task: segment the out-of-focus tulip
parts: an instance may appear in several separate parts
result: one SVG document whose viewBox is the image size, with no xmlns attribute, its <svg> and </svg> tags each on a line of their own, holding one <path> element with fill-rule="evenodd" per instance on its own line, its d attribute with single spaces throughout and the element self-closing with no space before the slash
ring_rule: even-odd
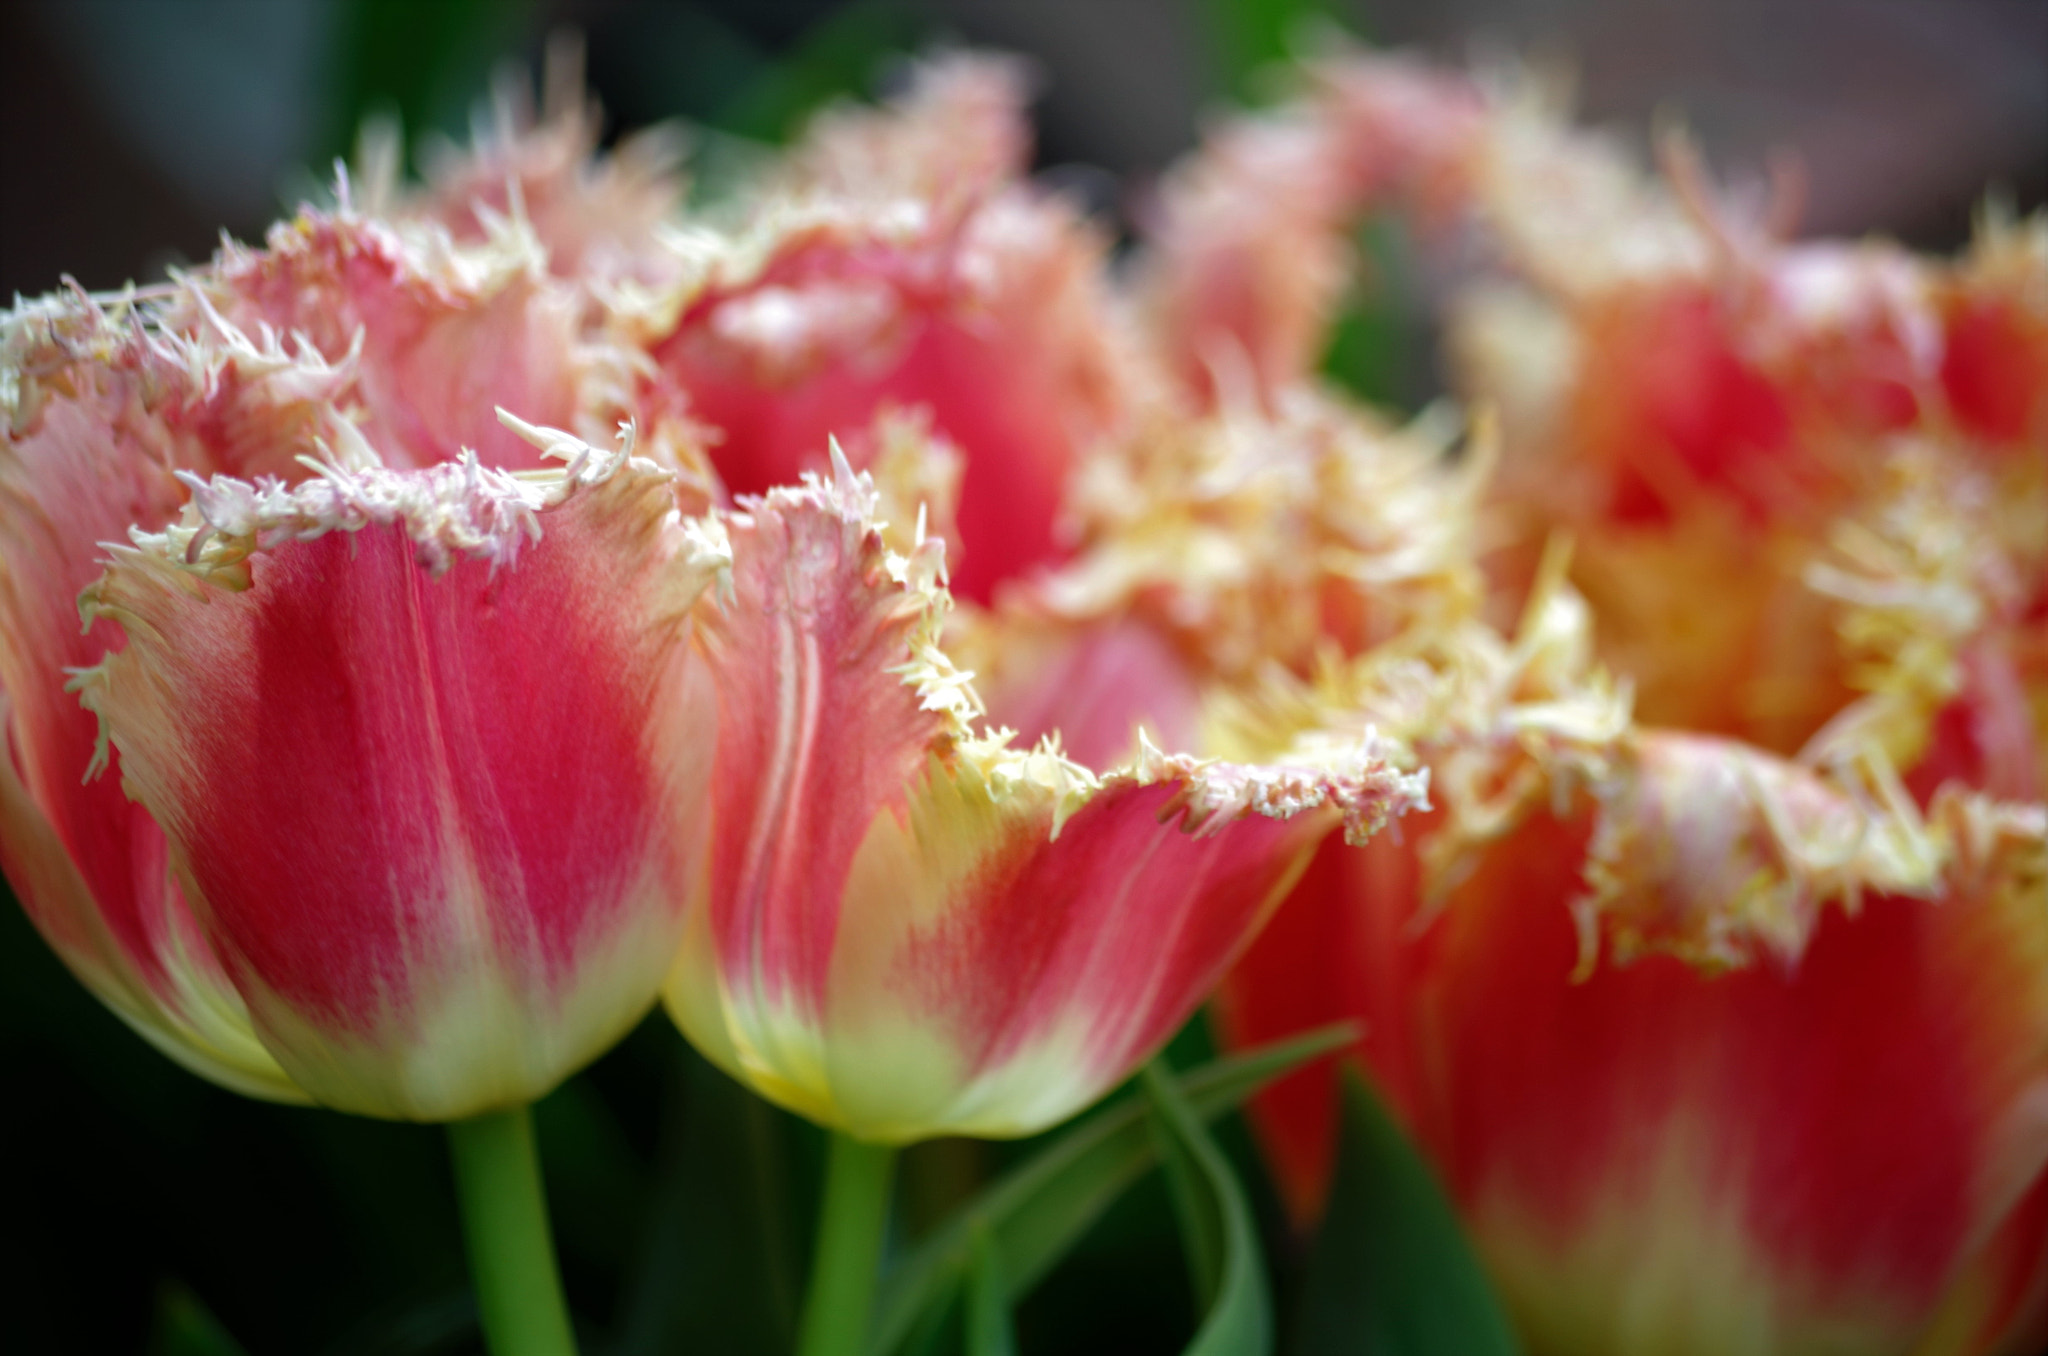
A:
<svg viewBox="0 0 2048 1356">
<path fill-rule="evenodd" d="M 1951 776 L 2011 798 L 2039 795 L 2020 676 L 2030 647 L 2020 627 L 2048 606 L 2048 473 L 2030 389 L 2048 387 L 2037 353 L 2048 223 L 1990 223 L 1972 257 L 1954 266 L 1878 242 L 1785 244 L 1790 213 L 1756 221 L 1721 204 L 1683 141 L 1667 141 L 1668 183 L 1646 180 L 1601 140 L 1567 129 L 1532 82 L 1498 88 L 1380 58 L 1346 57 L 1311 66 L 1304 95 L 1278 113 L 1226 128 L 1177 177 L 1154 230 L 1154 341 L 1171 354 L 1194 344 L 1234 352 L 1269 401 L 1311 372 L 1344 276 L 1312 261 L 1340 257 L 1351 220 L 1368 210 L 1405 206 L 1425 225 L 1458 219 L 1488 265 L 1462 287 L 1451 310 L 1451 352 L 1465 396 L 1502 416 L 1502 452 L 1487 511 L 1498 547 L 1487 562 L 1502 612 L 1518 604 L 1551 537 L 1573 540 L 1571 579 L 1601 615 L 1600 653 L 1634 681 L 1645 721 L 1738 736 L 1780 753 L 1825 757 L 1849 725 L 1884 744 L 1922 798 Z M 1262 278 L 1264 269 L 1298 281 L 1255 293 L 1282 314 L 1254 316 L 1210 297 L 1211 278 Z M 1239 144 L 1282 135 L 1300 154 L 1248 158 Z M 1901 645 L 1894 625 L 1908 596 L 1925 635 Z M 1247 178 L 1277 181 L 1253 198 L 1226 190 Z"/>
<path fill-rule="evenodd" d="M 548 274 L 546 252 L 527 229 L 509 222 L 492 239 L 465 247 L 436 224 L 379 219 L 345 206 L 332 213 L 309 208 L 270 229 L 263 250 L 228 242 L 213 264 L 186 277 L 157 318 L 162 328 L 231 344 L 241 336 L 287 336 L 349 369 L 345 398 L 363 439 L 386 466 L 421 467 L 454 460 L 467 448 L 485 465 L 516 469 L 540 464 L 535 450 L 495 418 L 495 405 L 522 409 L 546 426 L 563 426 L 601 441 L 630 413 L 623 396 L 632 363 L 625 350 L 585 337 L 580 291 Z"/>
<path fill-rule="evenodd" d="M 1474 553 L 1474 516 L 1490 459 L 1485 436 L 1474 438 L 1461 461 L 1429 418 L 1398 430 L 1330 395 L 1299 388 L 1278 394 L 1272 414 L 1243 403 L 1196 416 L 1163 403 L 1147 411 L 1134 433 L 1088 463 L 1069 499 L 1084 545 L 1072 559 L 1014 587 L 991 613 L 970 617 L 959 639 L 993 718 L 1031 740 L 1056 730 L 1070 755 L 1098 765 L 1127 756 L 1141 728 L 1174 748 L 1196 745 L 1206 691 L 1248 682 L 1274 664 L 1300 675 L 1407 635 L 1455 625 L 1476 615 L 1483 589 Z"/>
<path fill-rule="evenodd" d="M 660 125 L 632 132 L 600 155 L 603 118 L 585 88 L 581 47 L 574 38 L 556 37 L 548 48 L 538 118 L 524 80 L 502 79 L 495 84 L 488 122 L 478 121 L 470 148 L 430 143 L 426 156 L 427 188 L 408 194 L 398 184 L 399 146 L 379 128 L 365 129 L 369 163 L 362 166 L 357 190 L 372 215 L 426 218 L 444 225 L 458 242 L 484 243 L 513 223 L 525 224 L 546 252 L 546 266 L 553 274 L 599 290 L 659 289 L 673 284 L 679 259 L 660 242 L 661 230 L 682 207 L 686 184 L 680 169 L 684 148 L 678 128 Z"/>
<path fill-rule="evenodd" d="M 1254 766 L 1205 763 L 1150 750 L 1101 775 L 1063 758 L 1055 742 L 1015 751 L 1008 731 L 978 732 L 975 692 L 938 644 L 948 604 L 936 540 L 901 556 L 885 546 L 870 486 L 840 462 L 835 476 L 747 501 L 728 519 L 732 570 L 722 607 L 699 606 L 700 641 L 723 702 L 714 783 L 716 830 L 706 905 L 694 911 L 667 1000 L 683 1031 L 714 1061 L 770 1098 L 858 1139 L 895 1144 L 943 1134 L 1022 1135 L 1055 1123 L 1103 1094 L 1175 1031 L 1291 883 L 1316 843 L 1340 822 L 1358 840 L 1421 799 L 1423 784 L 1387 765 L 1369 743 L 1330 757 Z"/>
<path fill-rule="evenodd" d="M 1122 420 L 1127 381 L 1119 320 L 1108 302 L 1101 269 L 1107 244 L 1068 205 L 1020 182 L 1028 151 L 1021 72 L 991 59 L 958 58 L 927 65 L 896 105 L 880 111 L 833 110 L 822 116 L 760 191 L 736 232 L 678 238 L 697 270 L 671 294 L 668 324 L 643 338 L 659 371 L 647 396 L 655 417 L 684 415 L 706 428 L 719 477 L 736 493 L 757 493 L 822 467 L 827 440 L 836 436 L 855 465 L 865 468 L 879 447 L 879 420 L 916 411 L 965 457 L 957 520 L 966 550 L 953 563 L 953 580 L 964 596 L 986 602 L 998 582 L 1059 554 L 1056 526 L 1067 478 L 1081 452 Z"/>
<path fill-rule="evenodd" d="M 1468 148 L 1486 128 L 1487 103 L 1472 83 L 1404 58 L 1358 56 L 1314 71 L 1315 94 L 1269 112 L 1221 122 L 1192 157 L 1167 177 L 1149 221 L 1143 293 L 1146 325 L 1170 372 L 1203 404 L 1222 400 L 1234 383 L 1262 401 L 1296 386 L 1313 373 L 1355 265 L 1349 237 L 1355 219 L 1370 210 L 1404 206 L 1430 217 L 1463 204 Z"/>
<path fill-rule="evenodd" d="M 2036 1203 L 2048 1142 L 2048 815 L 1949 789 L 1925 818 L 1883 777 L 1842 786 L 1727 740 L 1642 732 L 1488 763 L 1513 775 L 1479 784 L 1438 777 L 1438 812 L 1348 857 L 1324 857 L 1225 983 L 1219 1011 L 1231 1040 L 1257 1040 L 1346 1015 L 1365 1020 L 1367 1061 L 1444 1179 L 1519 1328 L 1537 1354 L 2014 1351 L 2047 1256 Z M 1254 1117 L 1298 1218 L 1313 1218 L 1330 1168 L 1336 1107 L 1323 1070 L 1277 1087 Z M 1451 732 L 1435 761 L 1473 753 L 1473 736 Z M 1938 1330 L 1949 1345 L 1915 1345 Z"/>
</svg>

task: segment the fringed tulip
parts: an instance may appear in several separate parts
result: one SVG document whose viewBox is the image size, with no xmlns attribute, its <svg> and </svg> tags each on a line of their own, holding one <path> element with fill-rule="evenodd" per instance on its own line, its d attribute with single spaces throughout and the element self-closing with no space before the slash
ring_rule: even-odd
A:
<svg viewBox="0 0 2048 1356">
<path fill-rule="evenodd" d="M 2048 1262 L 2038 1203 L 2048 1140 L 2048 814 L 1948 789 L 1924 819 L 1882 775 L 1841 785 L 1724 740 L 1644 732 L 1545 752 L 1503 782 L 1437 778 L 1440 812 L 1354 854 L 1322 860 L 1226 983 L 1220 1014 L 1232 1040 L 1257 1040 L 1345 1015 L 1367 1022 L 1366 1058 L 1444 1180 L 1532 1353 L 2014 1352 L 2038 1314 L 2037 1279 Z M 1275 1089 L 1254 1117 L 1298 1217 L 1315 1215 L 1334 1143 L 1334 1094 L 1319 1070 Z M 1454 734 L 1424 760 L 1435 766 L 1480 746 Z"/>
<path fill-rule="evenodd" d="M 575 176 L 543 224 L 562 238 L 543 244 L 513 187 L 504 213 L 479 203 L 461 237 L 420 209 L 384 220 L 358 210 L 343 179 L 334 211 L 305 209 L 254 251 L 229 242 L 211 265 L 105 304 L 80 293 L 17 306 L 0 324 L 0 709 L 11 739 L 0 787 L 0 864 L 40 931 L 89 988 L 178 1062 L 238 1092 L 385 1117 L 448 1121 L 484 1330 L 494 1351 L 569 1356 L 574 1341 L 552 1254 L 527 1105 L 609 1046 L 655 1002 L 707 863 L 707 777 L 718 711 L 690 639 L 689 610 L 723 558 L 677 512 L 710 499 L 691 429 L 657 421 L 647 459 L 492 416 L 501 401 L 600 437 L 626 417 L 639 367 L 594 284 L 629 287 L 639 276 L 565 278 L 547 270 L 576 229 Z"/>
<path fill-rule="evenodd" d="M 602 456 L 513 478 L 470 459 L 438 463 L 437 416 L 467 422 L 458 391 L 471 380 L 575 404 L 574 331 L 544 318 L 552 284 L 472 270 L 479 256 L 345 212 L 281 227 L 268 254 L 228 248 L 218 263 L 146 298 L 103 303 L 78 294 L 23 305 L 4 319 L 6 427 L 0 606 L 10 740 L 0 857 L 30 917 L 87 985 L 174 1059 L 238 1091 L 396 1117 L 446 1119 L 530 1100 L 605 1046 L 653 1000 L 665 965 L 641 953 L 673 944 L 703 834 L 690 828 L 711 743 L 711 711 L 679 621 L 701 583 L 676 517 L 671 475 L 638 458 Z M 535 466 L 545 458 L 516 428 L 501 459 Z M 573 634 L 590 670 L 537 657 Z M 588 807 L 566 816 L 542 792 Z"/>
<path fill-rule="evenodd" d="M 838 437 L 854 464 L 865 467 L 878 448 L 878 421 L 917 410 L 964 458 L 957 518 L 966 550 L 954 563 L 955 584 L 967 598 L 986 602 L 998 582 L 1060 554 L 1056 527 L 1067 478 L 1083 451 L 1121 420 L 1128 377 L 1100 271 L 1106 245 L 1067 205 L 1020 182 L 1029 138 L 1019 116 L 1023 79 L 1014 67 L 990 60 L 961 58 L 928 65 L 896 106 L 880 112 L 833 111 L 820 118 L 734 234 L 689 237 L 698 272 L 674 297 L 670 327 L 646 341 L 659 372 L 648 399 L 656 417 L 686 416 L 706 428 L 716 469 L 731 491 L 754 494 L 822 467 L 827 438 Z"/>
<path fill-rule="evenodd" d="M 169 863 L 164 837 L 149 813 L 125 799 L 117 778 L 86 779 L 96 740 L 94 719 L 66 689 L 67 673 L 98 661 L 122 637 L 105 621 L 80 629 L 76 597 L 102 570 L 103 542 L 122 540 L 132 526 L 156 532 L 176 516 L 188 492 L 177 473 L 291 474 L 295 455 L 316 455 L 324 441 L 345 445 L 351 428 L 330 402 L 348 384 L 348 371 L 303 351 L 298 359 L 244 345 L 220 348 L 147 328 L 128 306 L 74 294 L 26 304 L 0 319 L 0 483 L 0 677 L 10 756 L 0 760 L 0 859 L 19 902 L 80 980 L 152 1043 L 185 1066 L 238 1091 L 271 1098 L 304 1098 L 252 1033 L 239 993 L 206 942 Z"/>
<path fill-rule="evenodd" d="M 723 702 L 713 778 L 716 826 L 707 905 L 694 911 L 667 999 L 684 1032 L 715 1062 L 768 1097 L 861 1141 L 896 1144 L 944 1134 L 1022 1136 L 1065 1119 L 1123 1079 L 1179 1026 L 1292 881 L 1318 840 L 1339 823 L 1357 840 L 1421 799 L 1422 785 L 1356 742 L 1344 754 L 1259 767 L 1206 763 L 1151 750 L 1101 775 L 1065 759 L 1054 742 L 1012 750 L 1008 731 L 977 731 L 975 691 L 938 645 L 948 602 L 936 540 L 901 556 L 885 546 L 870 487 L 841 462 L 835 478 L 745 501 L 727 521 L 733 567 L 720 605 L 700 605 L 701 646 Z"/>
<path fill-rule="evenodd" d="M 1069 499 L 1084 545 L 1071 560 L 1013 588 L 992 612 L 970 618 L 960 639 L 994 719 L 1032 739 L 1057 730 L 1068 753 L 1089 763 L 1127 756 L 1141 728 L 1179 748 L 1197 744 L 1205 692 L 1249 681 L 1271 665 L 1304 675 L 1326 660 L 1357 655 L 1402 636 L 1458 624 L 1477 613 L 1483 585 L 1474 557 L 1475 510 L 1491 458 L 1486 436 L 1475 437 L 1460 460 L 1436 420 L 1397 430 L 1322 393 L 1297 388 L 1277 395 L 1273 414 L 1241 404 L 1194 416 L 1164 404 L 1148 410 L 1134 433 L 1089 463 Z"/>
<path fill-rule="evenodd" d="M 1553 536 L 1573 541 L 1571 579 L 1601 616 L 1600 653 L 1636 683 L 1638 713 L 1651 722 L 1736 736 L 1783 754 L 1825 759 L 1845 735 L 1879 738 L 1922 800 L 1950 776 L 2010 798 L 2040 794 L 2020 673 L 2027 663 L 2026 618 L 2048 611 L 2048 477 L 2029 387 L 2048 387 L 2037 353 L 2048 223 L 1992 223 L 1971 258 L 1954 267 L 1879 242 L 1784 244 L 1796 195 L 1782 182 L 1769 219 L 1753 220 L 1720 204 L 1685 142 L 1666 139 L 1667 182 L 1647 181 L 1603 142 L 1564 127 L 1533 82 L 1499 88 L 1381 58 L 1347 56 L 1313 65 L 1305 94 L 1275 115 L 1227 128 L 1179 176 L 1154 229 L 1156 344 L 1171 354 L 1194 342 L 1240 349 L 1269 401 L 1311 370 L 1338 296 L 1333 282 L 1258 290 L 1283 316 L 1249 319 L 1201 290 L 1259 274 L 1240 255 L 1292 276 L 1341 243 L 1354 217 L 1388 206 L 1406 206 L 1428 225 L 1461 217 L 1494 266 L 1466 283 L 1451 308 L 1450 352 L 1466 396 L 1501 415 L 1502 450 L 1488 505 L 1497 608 L 1513 609 Z M 1247 159 L 1239 146 L 1282 131 L 1301 154 Z M 1224 191 L 1250 176 L 1275 181 L 1255 196 Z"/>
<path fill-rule="evenodd" d="M 214 264 L 187 277 L 161 322 L 167 329 L 198 334 L 287 336 L 350 368 L 349 400 L 362 436 L 386 465 L 420 467 L 453 460 L 468 448 L 486 465 L 517 469 L 539 465 L 536 450 L 495 420 L 494 405 L 521 409 L 546 425 L 571 427 L 601 441 L 630 411 L 624 402 L 633 367 L 627 350 L 585 337 L 579 291 L 547 274 L 545 252 L 523 224 L 508 222 L 488 241 L 460 245 L 438 224 L 381 220 L 345 204 L 333 213 L 309 209 L 272 228 L 261 251 L 228 242 Z"/>
<path fill-rule="evenodd" d="M 127 644 L 73 681 L 119 755 L 123 788 L 162 828 L 209 960 L 234 983 L 255 1034 L 302 1093 L 339 1110 L 442 1121 L 525 1104 L 613 1042 L 652 1004 L 705 863 L 704 801 L 715 719 L 713 696 L 688 644 L 688 610 L 719 561 L 678 525 L 666 476 L 646 461 L 583 452 L 568 467 L 516 479 L 467 461 L 417 472 L 335 467 L 295 488 L 223 478 L 198 483 L 180 521 L 114 551 L 106 575 L 83 595 L 84 615 L 118 625 Z"/>
</svg>

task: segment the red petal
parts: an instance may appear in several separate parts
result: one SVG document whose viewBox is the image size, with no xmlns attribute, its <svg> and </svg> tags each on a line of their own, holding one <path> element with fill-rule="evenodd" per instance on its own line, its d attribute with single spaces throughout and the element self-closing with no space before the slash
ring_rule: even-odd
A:
<svg viewBox="0 0 2048 1356">
<path fill-rule="evenodd" d="M 654 998 L 701 863 L 703 780 L 711 742 L 709 695 L 687 658 L 682 616 L 703 579 L 683 565 L 665 477 L 646 464 L 584 460 L 549 481 L 513 481 L 470 464 L 417 473 L 366 471 L 282 492 L 221 479 L 201 487 L 183 525 L 123 553 L 88 597 L 97 614 L 120 620 L 130 643 L 85 680 L 85 694 L 121 750 L 126 788 L 164 824 L 206 930 L 248 1001 L 259 1032 L 302 1088 L 326 1103 L 371 1114 L 440 1120 L 535 1097 L 615 1038 Z"/>
</svg>

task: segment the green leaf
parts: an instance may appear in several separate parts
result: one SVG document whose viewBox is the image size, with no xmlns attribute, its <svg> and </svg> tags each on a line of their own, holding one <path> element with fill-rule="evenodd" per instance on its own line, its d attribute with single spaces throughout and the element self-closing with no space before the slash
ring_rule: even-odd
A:
<svg viewBox="0 0 2048 1356">
<path fill-rule="evenodd" d="M 492 65 L 512 53 L 531 26 L 538 7 L 534 0 L 442 0 L 425 6 L 409 0 L 359 0 L 356 4 L 334 7 L 334 29 L 326 48 L 332 53 L 325 149 L 331 155 L 347 154 L 366 116 L 379 111 L 396 115 L 407 134 L 436 130 L 453 135 L 462 133 L 470 106 L 485 92 Z"/>
<path fill-rule="evenodd" d="M 1354 1069 L 1344 1073 L 1339 1155 L 1325 1218 L 1304 1284 L 1296 1348 L 1304 1356 L 1514 1356 L 1519 1346 L 1435 1176 Z"/>
<path fill-rule="evenodd" d="M 1212 1203 L 1212 1194 L 1202 1167 L 1190 1146 L 1156 1100 L 1147 1117 L 1180 1230 L 1198 1315 L 1207 1313 L 1214 1304 L 1222 1284 L 1226 1246 L 1221 1220 Z"/>
<path fill-rule="evenodd" d="M 805 1242 L 801 1216 L 811 1191 L 795 1175 L 797 1161 L 818 1136 L 814 1128 L 746 1091 L 685 1043 L 663 1014 L 656 1014 L 667 1077 L 646 1227 L 635 1264 L 624 1276 L 613 1326 L 612 1356 L 652 1356 L 685 1350 L 744 1356 L 791 1351 L 801 1296 Z"/>
<path fill-rule="evenodd" d="M 1215 71 L 1222 90 L 1240 101 L 1258 102 L 1262 91 L 1258 77 L 1275 64 L 1287 60 L 1298 34 L 1317 21 L 1327 22 L 1333 17 L 1330 0 L 1207 0 L 1202 9 Z"/>
<path fill-rule="evenodd" d="M 1157 1142 L 1147 1122 L 1147 1103 L 1142 1097 L 1128 1097 L 1087 1117 L 1025 1162 L 1010 1170 L 923 1239 L 884 1277 L 877 1303 L 872 1350 L 880 1356 L 898 1351 L 928 1308 L 948 1301 L 964 1281 L 972 1262 L 975 1231 L 984 1228 L 999 1252 L 1011 1303 L 1028 1293 L 1116 1199 L 1157 1161 Z M 1199 1120 L 1213 1120 L 1277 1077 L 1357 1039 L 1356 1027 L 1346 1022 L 1217 1060 L 1177 1078 L 1177 1084 Z"/>
<path fill-rule="evenodd" d="M 148 1349 L 151 1356 L 246 1356 L 246 1352 L 192 1290 L 181 1283 L 169 1282 L 158 1289 L 153 1328 Z"/>
<path fill-rule="evenodd" d="M 808 117 L 836 98 L 866 94 L 877 72 L 889 59 L 918 44 L 926 34 L 908 7 L 895 0 L 854 0 L 805 32 L 799 44 L 765 67 L 749 87 L 711 119 L 724 130 L 760 141 L 782 142 L 790 137 Z"/>
<path fill-rule="evenodd" d="M 1184 1356 L 1265 1356 L 1272 1348 L 1271 1304 L 1256 1235 L 1244 1191 L 1203 1122 L 1169 1074 L 1157 1062 L 1146 1069 L 1142 1081 L 1163 1126 L 1176 1143 L 1168 1162 L 1183 1162 L 1181 1195 L 1191 1260 L 1201 1280 L 1204 1268 L 1214 1269 L 1207 1314 Z"/>
<path fill-rule="evenodd" d="M 973 1271 L 969 1281 L 966 1311 L 966 1356 L 1016 1356 L 1016 1343 L 1010 1319 L 1009 1294 L 1003 1275 L 997 1246 L 986 1228 L 975 1231 Z"/>
</svg>

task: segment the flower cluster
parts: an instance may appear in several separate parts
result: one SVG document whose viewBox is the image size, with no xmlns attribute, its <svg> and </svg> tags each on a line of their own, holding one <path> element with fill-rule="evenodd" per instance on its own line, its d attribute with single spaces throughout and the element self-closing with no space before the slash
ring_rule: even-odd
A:
<svg viewBox="0 0 2048 1356">
<path fill-rule="evenodd" d="M 1146 1061 L 1210 994 L 1227 1045 L 1361 1018 L 1357 1055 L 1436 1169 L 1533 1352 L 2024 1351 L 2048 1326 L 2048 222 L 1988 218 L 1964 259 L 1930 260 L 1881 243 L 1790 243 L 1785 222 L 1723 198 L 1679 139 L 1655 179 L 1563 122 L 1536 88 L 1340 52 L 1305 70 L 1292 102 L 1225 125 L 1159 188 L 1127 271 L 1095 222 L 1029 180 L 1024 78 L 1000 59 L 936 59 L 883 107 L 830 109 L 732 201 L 689 212 L 673 148 L 644 137 L 602 155 L 580 94 L 440 162 L 417 188 L 373 156 L 321 206 L 156 287 L 24 301 L 0 318 L 0 864 L 32 919 L 81 980 L 166 1054 L 236 1091 L 390 1118 L 455 1121 L 524 1106 L 603 1051 L 659 1001 L 706 1057 L 765 1097 L 865 1144 L 1034 1133 L 1089 1105 Z M 1460 404 L 1404 422 L 1358 403 L 1316 371 L 1351 277 L 1350 230 L 1382 212 L 1446 248 L 1446 338 Z M 1337 1136 L 1334 1073 L 1314 1066 L 1263 1094 L 1253 1120 L 1298 1225 L 1319 1215 Z"/>
</svg>

